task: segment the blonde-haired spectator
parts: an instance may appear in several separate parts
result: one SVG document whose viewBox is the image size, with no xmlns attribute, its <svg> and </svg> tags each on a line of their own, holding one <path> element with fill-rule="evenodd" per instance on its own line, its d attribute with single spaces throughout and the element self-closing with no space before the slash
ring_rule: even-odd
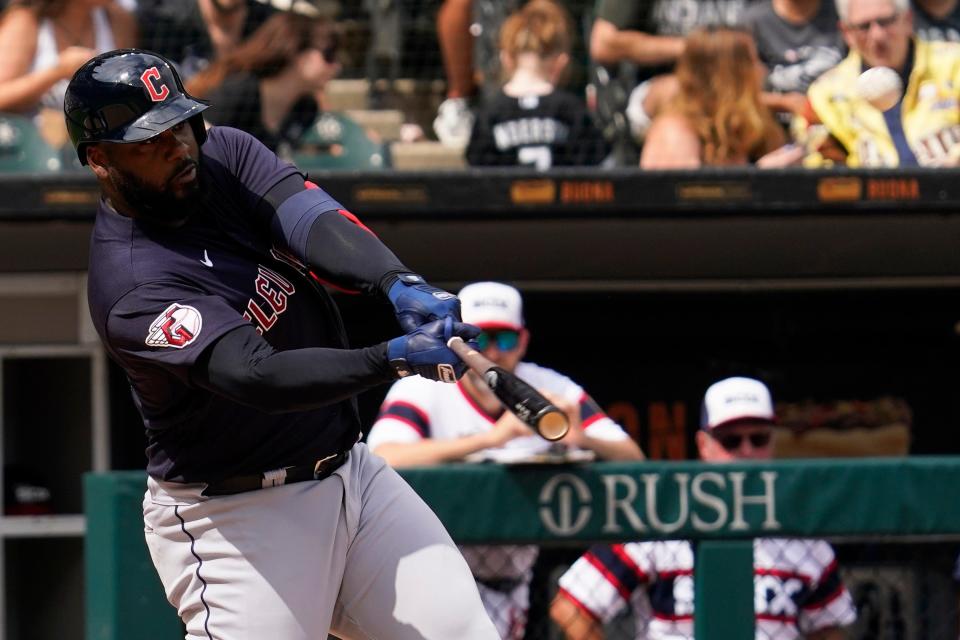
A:
<svg viewBox="0 0 960 640">
<path fill-rule="evenodd" d="M 751 36 L 744 30 L 718 27 L 696 30 L 688 36 L 685 48 L 676 65 L 677 93 L 652 124 L 642 151 L 640 165 L 647 169 L 697 168 L 704 165 L 719 166 L 754 164 L 761 167 L 783 166 L 800 162 L 803 150 L 787 145 L 786 135 L 762 99 L 761 93 L 765 72 Z"/>
<path fill-rule="evenodd" d="M 477 116 L 466 152 L 467 161 L 472 165 L 526 165 L 542 170 L 561 165 L 597 165 L 608 153 L 607 144 L 587 111 L 583 101 L 571 93 L 558 88 L 570 60 L 572 25 L 568 14 L 562 6 L 550 0 L 532 0 L 504 22 L 500 34 L 501 63 L 507 78 L 502 90 L 484 104 Z"/>
</svg>

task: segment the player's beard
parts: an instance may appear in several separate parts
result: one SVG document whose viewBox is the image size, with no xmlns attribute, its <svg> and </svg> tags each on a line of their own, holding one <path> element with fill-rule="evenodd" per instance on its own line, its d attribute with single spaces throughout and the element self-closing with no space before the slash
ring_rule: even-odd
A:
<svg viewBox="0 0 960 640">
<path fill-rule="evenodd" d="M 201 186 L 202 174 L 200 160 L 185 159 L 174 171 L 163 186 L 159 188 L 148 183 L 129 171 L 113 166 L 109 167 L 109 177 L 114 189 L 136 216 L 162 226 L 177 227 L 182 226 L 200 206 L 202 191 Z M 196 168 L 196 179 L 181 189 L 179 195 L 172 184 L 177 176 L 191 166 Z"/>
</svg>

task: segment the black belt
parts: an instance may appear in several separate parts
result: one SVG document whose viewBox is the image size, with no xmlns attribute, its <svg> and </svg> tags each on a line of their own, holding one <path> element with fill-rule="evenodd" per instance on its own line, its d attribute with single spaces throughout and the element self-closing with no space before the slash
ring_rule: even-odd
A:
<svg viewBox="0 0 960 640">
<path fill-rule="evenodd" d="M 208 484 L 201 494 L 205 496 L 216 496 L 229 495 L 300 482 L 314 480 L 321 480 L 329 476 L 347 461 L 349 454 L 349 449 L 323 458 L 312 464 L 292 466 L 265 472 L 257 475 L 238 476 L 229 478 L 216 483 Z"/>
</svg>

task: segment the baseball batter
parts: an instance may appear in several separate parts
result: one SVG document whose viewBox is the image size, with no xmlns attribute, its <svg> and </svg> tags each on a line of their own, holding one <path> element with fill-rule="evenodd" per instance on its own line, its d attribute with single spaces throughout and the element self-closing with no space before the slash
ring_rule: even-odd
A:
<svg viewBox="0 0 960 640">
<path fill-rule="evenodd" d="M 552 445 L 503 408 L 477 373 L 470 371 L 454 386 L 415 377 L 400 380 L 391 387 L 367 439 L 368 446 L 394 466 L 433 464 L 463 459 L 467 455 L 481 453 L 500 460 L 519 459 L 547 451 Z M 606 414 L 580 385 L 558 372 L 523 360 L 530 338 L 524 322 L 521 295 L 514 287 L 499 282 L 478 282 L 467 285 L 459 292 L 464 320 L 484 330 L 477 339 L 484 355 L 502 368 L 511 371 L 545 395 L 568 415 L 571 427 L 563 442 L 573 448 L 588 450 L 605 459 L 642 460 L 642 451 L 623 429 Z M 532 545 L 504 545 L 496 546 L 466 546 L 461 549 L 476 578 L 485 607 L 503 639 L 518 640 L 524 636 L 529 600 L 529 586 L 538 548 Z"/>
<path fill-rule="evenodd" d="M 186 625 L 187 638 L 317 640 L 329 632 L 344 638 L 411 639 L 496 638 L 466 563 L 433 513 L 393 471 L 358 442 L 360 427 L 353 395 L 410 373 L 454 383 L 465 369 L 445 343 L 453 335 L 474 339 L 477 329 L 461 323 L 457 297 L 427 285 L 327 194 L 249 135 L 230 128 L 205 128 L 201 113 L 207 106 L 187 94 L 168 60 L 140 50 L 118 50 L 98 56 L 80 68 L 69 85 L 64 106 L 68 129 L 81 162 L 90 166 L 103 191 L 90 246 L 89 302 L 94 322 L 110 356 L 124 368 L 146 428 L 148 485 L 143 504 L 147 544 L 169 599 Z M 349 349 L 336 306 L 317 280 L 390 299 L 405 335 L 368 348 Z"/>
</svg>

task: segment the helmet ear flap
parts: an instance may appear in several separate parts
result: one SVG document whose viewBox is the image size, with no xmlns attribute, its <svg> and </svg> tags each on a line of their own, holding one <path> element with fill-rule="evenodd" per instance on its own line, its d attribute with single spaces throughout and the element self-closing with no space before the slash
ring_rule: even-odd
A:
<svg viewBox="0 0 960 640">
<path fill-rule="evenodd" d="M 190 118 L 190 123 L 192 127 L 195 138 L 197 142 L 198 146 L 202 146 L 207 137 L 206 126 L 202 114 L 198 114 Z"/>
</svg>

